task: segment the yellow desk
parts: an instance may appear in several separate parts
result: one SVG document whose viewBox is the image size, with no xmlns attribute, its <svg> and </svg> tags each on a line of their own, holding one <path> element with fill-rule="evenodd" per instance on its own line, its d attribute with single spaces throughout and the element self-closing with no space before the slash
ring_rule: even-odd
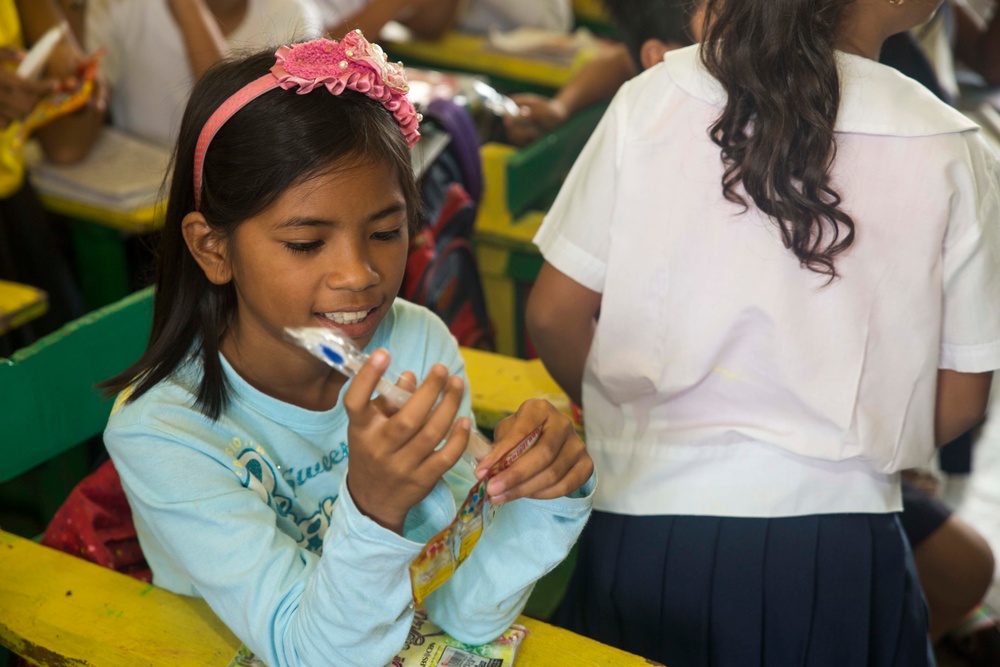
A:
<svg viewBox="0 0 1000 667">
<path fill-rule="evenodd" d="M 478 426 L 483 429 L 492 430 L 500 420 L 514 413 L 525 400 L 532 398 L 542 398 L 550 401 L 561 411 L 572 419 L 573 415 L 569 399 L 548 373 L 539 359 L 526 360 L 469 348 L 462 348 L 461 352 L 465 362 L 470 385 L 473 412 Z"/>
<path fill-rule="evenodd" d="M 509 54 L 493 49 L 484 36 L 450 32 L 438 40 L 411 39 L 404 41 L 383 41 L 382 45 L 393 60 L 401 60 L 408 66 L 418 66 L 487 75 L 494 86 L 514 92 L 532 89 L 541 92 L 552 92 L 562 87 L 593 54 L 586 52 L 580 54 L 572 64 L 562 64 L 552 61 Z"/>
<path fill-rule="evenodd" d="M 239 640 L 222 624 L 203 601 L 174 594 L 0 530 L 0 642 L 42 667 L 134 667 L 145 665 L 172 667 L 226 667 L 240 645 Z M 524 616 L 519 620 L 532 632 L 523 645 L 515 667 L 637 667 L 652 664 L 643 659 Z"/>
<path fill-rule="evenodd" d="M 0 281 L 0 336 L 44 314 L 48 307 L 48 295 L 41 289 L 17 283 L 6 281 Z"/>
</svg>

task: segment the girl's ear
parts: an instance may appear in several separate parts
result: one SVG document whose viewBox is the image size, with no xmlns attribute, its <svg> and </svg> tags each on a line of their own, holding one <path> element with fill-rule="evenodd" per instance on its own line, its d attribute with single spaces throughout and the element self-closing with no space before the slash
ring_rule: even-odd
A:
<svg viewBox="0 0 1000 667">
<path fill-rule="evenodd" d="M 209 281 L 217 285 L 228 284 L 232 279 L 232 271 L 228 256 L 226 240 L 223 234 L 213 229 L 200 212 L 189 212 L 182 221 L 182 233 L 190 252 L 202 269 Z"/>
</svg>

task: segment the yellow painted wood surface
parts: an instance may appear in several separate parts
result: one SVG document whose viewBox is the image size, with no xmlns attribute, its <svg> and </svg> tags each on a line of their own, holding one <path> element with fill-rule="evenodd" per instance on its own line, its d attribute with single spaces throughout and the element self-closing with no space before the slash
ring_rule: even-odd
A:
<svg viewBox="0 0 1000 667">
<path fill-rule="evenodd" d="M 462 355 L 465 361 L 472 395 L 472 404 L 477 423 L 482 428 L 491 429 L 503 418 L 514 413 L 523 402 L 530 398 L 544 398 L 551 402 L 566 415 L 572 417 L 569 399 L 548 373 L 539 359 L 526 360 L 468 348 L 462 348 Z"/>
<path fill-rule="evenodd" d="M 65 199 L 44 195 L 39 195 L 43 205 L 49 210 L 77 220 L 84 220 L 130 233 L 144 233 L 157 230 L 162 227 L 165 213 L 163 206 L 151 205 L 128 211 L 119 211 L 103 208 Z"/>
<path fill-rule="evenodd" d="M 602 3 L 602 0 L 573 0 L 573 10 L 575 15 L 585 20 L 607 22 L 608 16 L 605 8 Z"/>
<path fill-rule="evenodd" d="M 0 642 L 42 667 L 139 667 L 145 665 L 169 665 L 173 667 L 227 665 L 241 644 L 202 601 L 176 595 L 74 557 L 0 531 Z"/>
<path fill-rule="evenodd" d="M 582 53 L 571 66 L 546 60 L 513 55 L 501 52 L 492 48 L 485 37 L 451 31 L 438 40 L 382 41 L 386 51 L 395 59 L 400 59 L 405 63 L 429 64 L 438 68 L 480 73 L 555 89 L 561 88 L 593 53 Z"/>
<path fill-rule="evenodd" d="M 48 307 L 48 295 L 43 290 L 30 286 L 8 281 L 0 281 L 0 335 L 10 331 L 44 314 Z"/>
<path fill-rule="evenodd" d="M 203 601 L 173 594 L 25 539 L 0 531 L 0 642 L 42 667 L 226 667 L 240 646 L 239 640 L 222 624 Z M 651 664 L 642 659 L 533 619 L 523 617 L 518 620 L 532 632 L 525 640 L 515 667 L 635 667 Z"/>
</svg>

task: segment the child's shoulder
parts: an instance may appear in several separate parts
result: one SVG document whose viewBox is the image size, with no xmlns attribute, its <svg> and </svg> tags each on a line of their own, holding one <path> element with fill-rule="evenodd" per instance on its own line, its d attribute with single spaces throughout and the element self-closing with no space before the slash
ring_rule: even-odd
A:
<svg viewBox="0 0 1000 667">
<path fill-rule="evenodd" d="M 837 51 L 836 55 L 840 75 L 841 99 L 836 128 L 837 132 L 899 137 L 923 137 L 945 135 L 957 135 L 978 130 L 978 126 L 965 115 L 939 99 L 925 86 L 891 67 L 859 56 Z"/>
<path fill-rule="evenodd" d="M 389 314 L 386 319 L 387 329 L 387 334 L 391 336 L 401 331 L 409 335 L 422 331 L 431 336 L 449 336 L 450 332 L 441 317 L 426 307 L 406 300 L 401 297 L 397 297 L 394 302 Z"/>
<path fill-rule="evenodd" d="M 192 357 L 179 368 L 134 400 L 130 400 L 135 386 L 131 385 L 120 392 L 114 402 L 108 423 L 107 429 L 137 426 L 153 419 L 167 419 L 173 422 L 180 422 L 188 420 L 202 421 L 204 417 L 196 405 L 200 365 Z"/>
<path fill-rule="evenodd" d="M 407 359 L 409 364 L 408 368 L 422 368 L 424 363 L 434 363 L 439 362 L 449 364 L 449 360 L 459 354 L 457 341 L 441 318 L 426 307 L 397 297 L 378 334 L 368 348 L 383 347 L 391 352 L 394 358 L 400 360 Z"/>
</svg>

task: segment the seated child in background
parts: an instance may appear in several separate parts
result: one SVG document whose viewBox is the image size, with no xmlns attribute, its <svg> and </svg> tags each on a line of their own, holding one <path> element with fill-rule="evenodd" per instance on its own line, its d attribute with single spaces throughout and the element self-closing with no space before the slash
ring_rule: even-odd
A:
<svg viewBox="0 0 1000 667">
<path fill-rule="evenodd" d="M 643 70 L 660 61 L 667 52 L 699 41 L 701 26 L 699 3 L 688 0 L 650 0 L 646 2 L 625 4 L 609 0 L 606 7 L 622 38 L 622 43 L 609 46 L 591 60 L 551 99 L 533 94 L 523 94 L 511 96 L 520 108 L 521 115 L 505 117 L 504 122 L 508 140 L 514 145 L 524 146 L 558 127 L 583 108 L 611 98 L 621 85 Z"/>
<path fill-rule="evenodd" d="M 174 143 L 185 103 L 194 83 L 207 68 L 233 50 L 257 49 L 274 44 L 305 40 L 321 35 L 322 27 L 318 12 L 309 0 L 244 0 L 240 2 L 226 2 L 222 0 L 91 0 L 87 9 L 85 42 L 90 53 L 102 47 L 106 50 L 103 69 L 110 88 L 110 111 L 113 124 L 133 135 L 164 146 Z"/>
<path fill-rule="evenodd" d="M 45 290 L 49 297 L 49 308 L 46 314 L 31 324 L 10 334 L 4 347 L 15 348 L 28 344 L 36 337 L 50 332 L 84 312 L 82 296 L 57 232 L 24 176 L 20 155 L 11 150 L 0 163 L 0 278 L 30 284 Z M 23 121 L 42 99 L 59 90 L 75 86 L 78 65 L 84 62 L 84 56 L 72 34 L 66 34 L 48 59 L 45 70 L 38 80 L 25 80 L 16 74 L 17 63 L 23 56 L 23 50 L 65 20 L 53 0 L 0 0 L 0 133 L 12 123 Z M 105 91 L 98 79 L 89 102 L 84 108 L 41 127 L 35 133 L 47 158 L 56 163 L 74 162 L 85 157 L 99 132 L 104 115 Z M 0 348 L 0 356 L 13 350 Z"/>
<path fill-rule="evenodd" d="M 293 665 L 382 666 L 404 645 L 414 614 L 407 567 L 428 539 L 449 523 L 474 480 L 513 446 L 541 425 L 541 439 L 507 470 L 491 479 L 486 493 L 501 508 L 469 559 L 425 602 L 431 619 L 459 640 L 478 645 L 496 638 L 517 618 L 536 580 L 565 558 L 590 513 L 593 464 L 570 421 L 546 401 L 530 400 L 497 428 L 495 448 L 475 469 L 460 460 L 473 425 L 462 357 L 446 326 L 430 311 L 397 298 L 419 208 L 408 147 L 419 137 L 416 112 L 405 97 L 402 70 L 385 62 L 360 35 L 349 34 L 341 46 L 323 39 L 297 46 L 293 53 L 268 51 L 213 67 L 195 86 L 182 123 L 160 249 L 152 334 L 144 357 L 105 386 L 120 393 L 104 437 L 130 503 L 141 547 L 158 586 L 205 599 L 228 627 L 271 667 Z M 336 328 L 373 356 L 351 381 L 285 338 L 289 325 Z M 390 363 L 408 384 L 421 383 L 404 407 L 394 412 L 372 395 Z"/>
</svg>

